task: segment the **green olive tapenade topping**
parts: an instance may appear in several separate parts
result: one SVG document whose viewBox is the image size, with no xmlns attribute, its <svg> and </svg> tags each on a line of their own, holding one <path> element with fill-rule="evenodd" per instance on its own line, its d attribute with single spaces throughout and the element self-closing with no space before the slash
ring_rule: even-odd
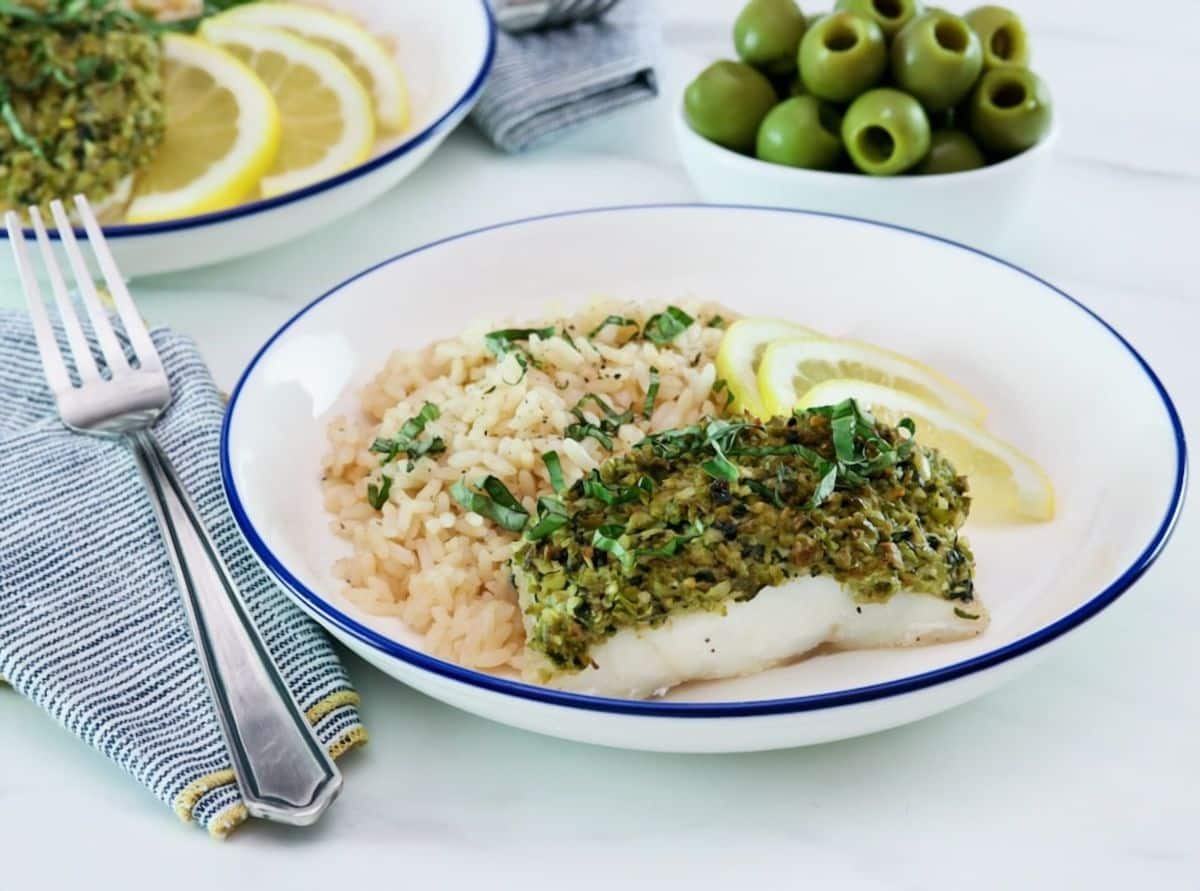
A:
<svg viewBox="0 0 1200 891">
<path fill-rule="evenodd" d="M 911 426 L 887 428 L 851 401 L 761 423 L 745 420 L 711 420 L 650 436 L 628 454 L 614 457 L 555 499 L 552 528 L 520 543 L 511 558 L 529 625 L 529 645 L 564 670 L 587 667 L 590 648 L 623 628 L 657 626 L 673 613 L 688 610 L 722 611 L 729 602 L 750 600 L 761 590 L 801 576 L 831 575 L 862 601 L 884 601 L 903 589 L 967 603 L 973 600 L 973 556 L 958 532 L 969 511 L 966 482 L 942 456 L 913 440 Z"/>
<path fill-rule="evenodd" d="M 81 192 L 96 202 L 109 196 L 125 177 L 148 164 L 165 133 L 165 110 L 162 98 L 160 45 L 141 18 L 109 0 L 48 0 L 39 4 L 4 2 L 0 2 L 0 174 L 0 206 L 22 207 Z"/>
</svg>

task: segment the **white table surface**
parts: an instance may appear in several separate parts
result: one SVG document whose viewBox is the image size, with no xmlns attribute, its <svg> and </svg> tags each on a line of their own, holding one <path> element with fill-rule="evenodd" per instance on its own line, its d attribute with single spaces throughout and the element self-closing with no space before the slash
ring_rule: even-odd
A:
<svg viewBox="0 0 1200 891">
<path fill-rule="evenodd" d="M 659 884 L 874 889 L 1065 887 L 1200 888 L 1200 517 L 1188 509 L 1167 552 L 1135 588 L 1026 676 L 984 699 L 919 724 L 856 740 L 801 750 L 739 756 L 668 756 L 605 750 L 535 736 L 451 710 L 349 658 L 349 668 L 363 695 L 372 744 L 344 760 L 347 789 L 320 825 L 305 832 L 252 824 L 221 845 L 177 820 L 145 791 L 9 690 L 0 690 L 0 888 L 452 888 L 487 880 L 499 888 L 559 885 Z M 1024 0 L 1039 69 L 1054 89 L 1062 135 L 1052 174 L 1003 254 L 1074 293 L 1119 328 L 1162 374 L 1197 444 L 1200 412 L 1196 331 L 1200 331 L 1200 111 L 1200 2 L 1163 0 L 1149 16 L 1127 0 Z M 222 385 L 230 387 L 257 344 L 303 303 L 366 265 L 434 238 L 503 219 L 600 204 L 696 200 L 675 158 L 667 119 L 686 78 L 710 58 L 728 54 L 727 31 L 738 0 L 666 0 L 661 98 L 586 126 L 553 146 L 516 158 L 497 154 L 466 126 L 415 176 L 358 215 L 282 249 L 218 267 L 140 282 L 135 292 L 147 316 L 195 335 Z M 1120 415 L 1097 380 L 1096 410 Z"/>
</svg>

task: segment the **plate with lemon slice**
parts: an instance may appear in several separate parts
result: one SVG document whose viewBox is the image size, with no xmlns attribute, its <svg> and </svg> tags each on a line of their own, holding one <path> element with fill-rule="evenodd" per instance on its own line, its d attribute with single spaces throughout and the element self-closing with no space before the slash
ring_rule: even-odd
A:
<svg viewBox="0 0 1200 891">
<path fill-rule="evenodd" d="M 972 700 L 1031 666 L 1126 592 L 1155 560 L 1169 539 L 1185 493 L 1186 453 L 1180 419 L 1165 389 L 1141 354 L 1087 306 L 1023 269 L 956 243 L 887 225 L 801 211 L 716 205 L 597 208 L 483 228 L 402 254 L 354 277 L 301 310 L 264 345 L 240 380 L 230 402 L 221 452 L 228 501 L 247 540 L 298 604 L 355 652 L 403 682 L 464 710 L 530 730 L 605 745 L 666 751 L 745 751 L 819 743 L 898 726 Z M 812 550 L 765 555 L 753 542 L 774 541 L 773 527 L 759 523 L 750 548 L 724 566 L 712 554 L 728 553 L 749 517 L 780 517 L 788 532 L 894 499 L 954 527 L 973 558 L 972 584 L 941 595 L 955 601 L 951 627 L 927 612 L 892 619 L 907 622 L 904 645 L 840 633 L 857 627 L 881 602 L 875 595 L 808 636 L 796 658 L 761 649 L 792 646 L 791 632 L 816 614 L 794 598 L 835 596 L 837 587 L 801 584 L 809 573 L 728 604 L 728 612 L 667 612 L 664 620 L 633 631 L 580 625 L 581 633 L 611 634 L 640 678 L 675 672 L 669 688 L 606 694 L 527 666 L 555 638 L 530 638 L 522 660 L 496 659 L 490 668 L 453 643 L 475 632 L 462 621 L 435 642 L 384 604 L 437 595 L 435 612 L 457 609 L 456 593 L 404 591 L 387 574 L 452 568 L 457 593 L 470 566 L 458 566 L 454 538 L 430 551 L 423 538 L 411 557 L 397 538 L 442 471 L 467 474 L 412 535 L 454 530 L 491 541 L 496 524 L 530 515 L 523 555 L 539 535 L 551 536 L 537 561 L 509 564 L 522 593 L 536 571 L 577 585 L 578 602 L 604 611 L 606 587 L 591 599 L 590 580 L 599 572 L 617 594 L 652 572 L 647 604 L 675 589 L 660 583 L 673 573 L 692 590 L 727 573 L 736 582 L 734 562 L 814 559 Z M 383 469 L 396 483 L 389 497 L 372 469 L 335 493 L 327 488 L 346 461 L 377 467 L 377 447 L 339 451 L 346 427 L 365 407 L 375 423 L 387 413 L 410 459 Z M 833 550 L 835 567 L 814 562 L 811 582 L 837 576 L 837 561 L 882 558 L 903 574 L 905 562 L 946 542 L 866 523 L 852 539 L 871 543 L 864 556 Z M 526 469 L 521 435 L 503 433 L 521 418 L 554 425 L 556 393 L 569 393 L 577 411 L 555 441 L 562 457 Z M 630 531 L 654 520 L 654 493 L 673 487 L 670 502 L 689 506 L 667 543 L 643 550 Z M 456 432 L 454 416 L 464 405 L 487 420 L 495 475 L 479 490 L 469 469 L 486 440 Z M 588 568 L 558 572 L 589 511 L 626 511 L 628 526 L 598 525 L 581 553 Z M 664 463 L 645 459 L 650 480 L 614 489 L 608 472 L 644 439 Z M 366 600 L 350 591 L 338 569 L 366 563 L 374 574 Z M 701 623 L 706 647 L 698 654 L 668 632 Z M 767 591 L 778 608 L 775 624 L 744 620 Z M 955 490 L 912 489 L 952 466 Z M 498 376 L 461 397 L 455 393 L 495 363 Z M 491 415 L 490 401 L 523 387 L 509 412 Z M 603 672 L 616 649 L 568 671 Z M 481 596 L 504 599 L 502 573 Z M 446 377 L 409 364 L 445 361 Z M 562 369 L 599 361 L 598 371 L 568 375 Z M 593 460 L 600 476 L 569 484 Z"/>
<path fill-rule="evenodd" d="M 102 210 L 105 229 L 126 275 L 139 275 L 204 265 L 285 242 L 367 203 L 417 168 L 473 106 L 491 65 L 496 33 L 485 0 L 445 0 L 435 3 L 381 3 L 368 0 L 257 0 L 203 4 L 162 4 L 145 0 L 139 9 L 179 9 L 196 17 L 161 21 L 129 12 L 130 27 L 153 38 L 162 82 L 152 81 L 145 92 L 161 101 L 162 112 L 147 119 L 166 125 L 145 135 L 152 147 L 111 193 L 89 195 Z"/>
</svg>

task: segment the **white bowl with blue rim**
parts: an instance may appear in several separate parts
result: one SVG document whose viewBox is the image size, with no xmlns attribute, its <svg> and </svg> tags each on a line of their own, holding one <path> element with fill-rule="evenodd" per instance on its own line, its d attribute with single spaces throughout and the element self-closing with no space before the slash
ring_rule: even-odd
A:
<svg viewBox="0 0 1200 891">
<path fill-rule="evenodd" d="M 689 752 L 747 751 L 819 743 L 902 725 L 973 699 L 1024 671 L 1132 587 L 1165 546 L 1181 507 L 1186 479 L 1186 449 L 1178 413 L 1152 369 L 1127 341 L 1079 301 L 1029 272 L 971 248 L 914 231 L 849 217 L 743 206 L 668 205 L 601 209 L 529 219 L 469 232 L 399 255 L 346 281 L 299 311 L 257 353 L 232 395 L 222 439 L 223 482 L 235 517 L 254 550 L 298 604 L 342 642 L 382 671 L 449 704 L 504 723 L 569 739 L 629 748 Z M 565 693 L 454 665 L 426 653 L 419 636 L 396 619 L 366 615 L 343 598 L 331 565 L 348 547 L 330 531 L 319 480 L 329 418 L 354 410 L 357 390 L 377 372 L 391 351 L 455 335 L 470 317 L 538 317 L 550 301 L 581 301 L 597 293 L 637 299 L 700 298 L 722 302 L 738 313 L 786 317 L 833 335 L 857 336 L 919 357 L 965 384 L 989 406 L 988 427 L 1040 461 L 1057 487 L 1058 515 L 1045 524 L 965 527 L 977 559 L 976 589 L 992 614 L 991 626 L 974 640 L 905 649 L 826 653 L 749 677 L 682 686 L 660 699 L 629 701 Z"/>
<path fill-rule="evenodd" d="M 242 204 L 224 210 L 167 221 L 139 224 L 110 223 L 103 228 L 124 275 L 131 277 L 204 266 L 282 244 L 344 216 L 369 203 L 416 170 L 472 108 L 480 94 L 494 58 L 496 29 L 487 0 L 443 0 L 415 3 L 368 0 L 331 0 L 328 6 L 352 15 L 393 48 L 409 89 L 412 121 L 404 133 L 382 140 L 368 160 L 337 175 L 286 194 Z"/>
</svg>

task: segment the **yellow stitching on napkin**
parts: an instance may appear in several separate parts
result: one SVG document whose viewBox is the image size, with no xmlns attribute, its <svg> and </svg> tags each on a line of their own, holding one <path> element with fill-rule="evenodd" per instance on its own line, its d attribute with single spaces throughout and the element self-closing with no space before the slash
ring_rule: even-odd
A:
<svg viewBox="0 0 1200 891">
<path fill-rule="evenodd" d="M 211 790 L 235 782 L 236 778 L 233 769 L 225 769 L 204 776 L 190 783 L 178 796 L 174 804 L 174 810 L 183 822 L 190 822 L 192 818 L 192 811 L 200 799 Z"/>
<path fill-rule="evenodd" d="M 224 840 L 232 830 L 248 819 L 249 813 L 245 805 L 239 802 L 231 806 L 216 816 L 210 826 L 210 835 L 216 840 Z"/>
<path fill-rule="evenodd" d="M 239 825 L 248 819 L 248 812 L 243 803 L 237 803 L 219 814 L 212 822 L 209 830 L 212 837 L 218 840 L 224 840 Z M 368 737 L 366 729 L 360 726 L 350 730 L 329 747 L 329 755 L 335 760 L 351 749 L 367 743 Z"/>
<path fill-rule="evenodd" d="M 346 705 L 357 706 L 361 704 L 360 696 L 354 691 L 350 690 L 344 690 L 333 694 L 318 702 L 307 711 L 306 716 L 311 725 L 315 725 L 323 718 L 335 709 Z"/>
<path fill-rule="evenodd" d="M 204 795 L 216 788 L 234 783 L 237 777 L 230 768 L 204 776 L 189 784 L 179 795 L 174 804 L 174 810 L 183 822 L 191 822 L 193 808 Z M 216 816 L 210 826 L 210 834 L 219 839 L 223 839 L 238 825 L 247 819 L 248 813 L 243 804 L 237 803 Z M 351 729 L 332 743 L 327 749 L 331 757 L 336 760 L 348 751 L 368 742 L 369 737 L 364 727 L 359 726 Z M 310 709 L 309 715 L 321 708 L 328 701 L 349 694 L 348 698 L 329 707 L 323 714 L 339 705 L 357 704 L 358 695 L 350 691 L 342 691 Z"/>
<path fill-rule="evenodd" d="M 329 748 L 329 755 L 335 760 L 352 749 L 367 743 L 369 739 L 366 729 L 360 726 L 350 730 L 332 744 Z"/>
</svg>

